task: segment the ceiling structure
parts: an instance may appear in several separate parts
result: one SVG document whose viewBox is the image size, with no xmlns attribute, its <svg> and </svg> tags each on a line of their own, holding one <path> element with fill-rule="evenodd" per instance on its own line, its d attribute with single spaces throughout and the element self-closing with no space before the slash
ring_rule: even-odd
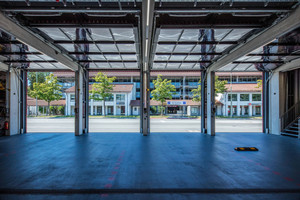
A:
<svg viewBox="0 0 300 200">
<path fill-rule="evenodd" d="M 153 7 L 153 12 L 144 12 L 149 8 L 142 8 L 146 3 L 139 0 L 26 0 L 5 1 L 0 0 L 0 30 L 0 53 L 1 69 L 5 69 L 4 64 L 16 67 L 25 67 L 31 70 L 64 70 L 68 69 L 77 70 L 77 67 L 85 67 L 93 70 L 110 69 L 139 69 L 144 63 L 145 45 L 142 40 L 144 33 L 149 39 L 149 53 L 147 59 L 151 70 L 202 70 L 211 68 L 216 71 L 264 71 L 272 70 L 287 63 L 300 59 L 300 22 L 295 21 L 299 15 L 298 0 L 229 0 L 225 1 L 215 0 L 155 0 Z M 143 24 L 147 24 L 150 16 L 150 33 L 143 32 Z M 143 12 L 148 15 L 143 18 Z M 149 30 L 149 26 L 145 29 Z"/>
</svg>

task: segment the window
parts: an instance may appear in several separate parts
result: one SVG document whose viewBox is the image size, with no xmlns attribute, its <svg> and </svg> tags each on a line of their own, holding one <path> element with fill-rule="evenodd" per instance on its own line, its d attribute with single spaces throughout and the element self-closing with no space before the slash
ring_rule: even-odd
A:
<svg viewBox="0 0 300 200">
<path fill-rule="evenodd" d="M 237 82 L 250 82 L 248 83 L 252 82 L 250 83 L 256 83 L 259 78 L 260 80 L 260 77 L 254 77 L 250 76 L 248 77 L 239 77 L 239 81 Z"/>
<path fill-rule="evenodd" d="M 261 94 L 252 94 L 252 101 L 261 101 Z"/>
<path fill-rule="evenodd" d="M 116 96 L 116 100 L 119 101 L 125 101 L 125 94 L 117 94 Z"/>
<path fill-rule="evenodd" d="M 70 97 L 70 101 L 73 101 L 71 102 L 75 101 L 75 94 L 71 94 Z"/>
<path fill-rule="evenodd" d="M 113 101 L 114 100 L 114 96 L 112 95 L 108 96 L 110 97 L 105 97 L 105 100 L 108 101 Z"/>
<path fill-rule="evenodd" d="M 231 79 L 233 83 L 237 82 L 237 77 L 236 76 L 228 77 L 222 77 L 224 76 L 220 77 L 219 75 L 218 79 L 221 81 L 227 81 L 229 84 L 231 81 Z"/>
<path fill-rule="evenodd" d="M 237 101 L 237 94 L 228 94 L 228 101 L 231 101 L 231 95 L 232 97 L 232 101 Z"/>
<path fill-rule="evenodd" d="M 134 111 L 137 111 L 137 107 L 134 107 Z"/>
<path fill-rule="evenodd" d="M 249 94 L 240 94 L 240 101 L 249 101 Z"/>
<path fill-rule="evenodd" d="M 95 94 L 94 97 L 95 97 L 94 101 L 100 101 L 99 98 L 100 100 L 100 95 L 99 94 Z"/>
</svg>

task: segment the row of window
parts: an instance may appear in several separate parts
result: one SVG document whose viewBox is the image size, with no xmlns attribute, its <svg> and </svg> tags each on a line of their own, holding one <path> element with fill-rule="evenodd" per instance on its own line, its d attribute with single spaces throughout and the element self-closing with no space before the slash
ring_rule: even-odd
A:
<svg viewBox="0 0 300 200">
<path fill-rule="evenodd" d="M 229 84 L 232 80 L 232 83 L 255 83 L 262 78 L 258 76 L 259 77 L 254 77 L 250 76 L 252 77 L 219 77 L 218 79 L 222 81 L 224 81 L 224 80 L 228 82 Z"/>
<path fill-rule="evenodd" d="M 116 94 L 116 101 L 125 101 L 125 94 Z M 106 101 L 114 101 L 114 97 L 112 94 L 110 97 L 106 97 L 105 100 Z M 70 96 L 71 100 L 70 98 L 71 101 L 75 101 L 75 94 L 71 94 Z M 99 94 L 98 96 L 97 94 L 96 97 L 100 98 Z"/>
<path fill-rule="evenodd" d="M 243 101 L 249 101 L 250 97 L 250 95 L 248 94 L 240 94 L 240 99 L 238 100 Z M 238 97 L 238 95 L 236 94 L 228 94 L 228 101 L 237 101 Z M 252 101 L 261 101 L 261 94 L 252 94 Z"/>
</svg>

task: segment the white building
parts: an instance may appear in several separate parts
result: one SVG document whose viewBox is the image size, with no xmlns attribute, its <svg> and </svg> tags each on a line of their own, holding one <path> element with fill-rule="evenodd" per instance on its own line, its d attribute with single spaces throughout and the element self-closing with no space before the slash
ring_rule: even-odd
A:
<svg viewBox="0 0 300 200">
<path fill-rule="evenodd" d="M 89 114 L 92 115 L 104 115 L 104 111 L 107 115 L 131 115 L 131 113 L 130 104 L 131 100 L 135 100 L 135 93 L 136 89 L 135 88 L 135 84 L 129 83 L 131 84 L 114 84 L 113 90 L 112 93 L 112 97 L 105 100 L 105 107 L 104 105 L 104 101 L 96 101 L 92 99 L 90 100 L 89 105 Z M 75 86 L 73 86 L 65 91 L 66 93 L 66 112 L 65 110 L 66 115 L 75 115 L 75 110 L 74 112 L 75 104 Z M 92 90 L 92 85 L 90 85 L 89 90 Z"/>
<path fill-rule="evenodd" d="M 246 83 L 244 84 L 228 84 L 226 85 L 227 89 L 227 92 L 218 96 L 218 100 L 223 104 L 222 107 L 222 115 L 226 116 L 230 116 L 232 111 L 233 116 L 261 116 L 262 114 L 262 101 L 261 88 L 257 88 L 257 84 L 252 84 Z M 218 111 L 221 108 L 217 108 Z"/>
<path fill-rule="evenodd" d="M 257 88 L 257 84 L 247 83 L 243 84 L 226 84 L 227 92 L 217 95 L 215 103 L 217 116 L 230 116 L 231 110 L 234 116 L 261 116 L 262 112 L 262 103 L 261 88 Z M 115 84 L 112 92 L 113 96 L 105 101 L 105 107 L 103 101 L 90 100 L 89 111 L 90 115 L 103 115 L 105 110 L 106 115 L 140 115 L 140 101 L 136 99 L 136 89 L 135 83 L 121 84 Z M 166 109 L 164 113 L 168 115 L 177 114 L 183 114 L 184 109 L 182 108 L 186 107 L 186 115 L 191 116 L 198 116 L 201 114 L 200 109 L 200 102 L 194 102 L 191 100 L 180 100 L 174 99 L 165 101 Z M 74 109 L 75 107 L 75 87 L 71 87 L 65 91 L 66 93 L 66 104 L 65 111 L 66 115 L 75 115 Z M 156 107 L 161 106 L 159 102 L 151 100 L 150 103 L 151 107 Z M 90 85 L 90 90 L 92 89 L 92 85 Z M 151 114 L 159 114 L 156 110 L 156 113 Z"/>
</svg>

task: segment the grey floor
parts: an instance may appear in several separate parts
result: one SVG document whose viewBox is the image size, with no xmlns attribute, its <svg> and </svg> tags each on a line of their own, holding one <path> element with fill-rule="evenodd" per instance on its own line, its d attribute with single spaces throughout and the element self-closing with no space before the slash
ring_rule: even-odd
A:
<svg viewBox="0 0 300 200">
<path fill-rule="evenodd" d="M 70 133 L 35 133 L 31 134 L 0 138 L 0 199 L 209 199 L 283 199 L 287 200 L 300 199 L 300 141 L 294 138 L 256 133 L 220 133 L 213 137 L 196 133 L 153 133 L 149 136 L 144 137 L 136 133 L 102 133 L 92 134 L 76 137 Z M 233 149 L 237 146 L 255 146 L 259 148 L 259 152 L 237 152 Z"/>
</svg>

